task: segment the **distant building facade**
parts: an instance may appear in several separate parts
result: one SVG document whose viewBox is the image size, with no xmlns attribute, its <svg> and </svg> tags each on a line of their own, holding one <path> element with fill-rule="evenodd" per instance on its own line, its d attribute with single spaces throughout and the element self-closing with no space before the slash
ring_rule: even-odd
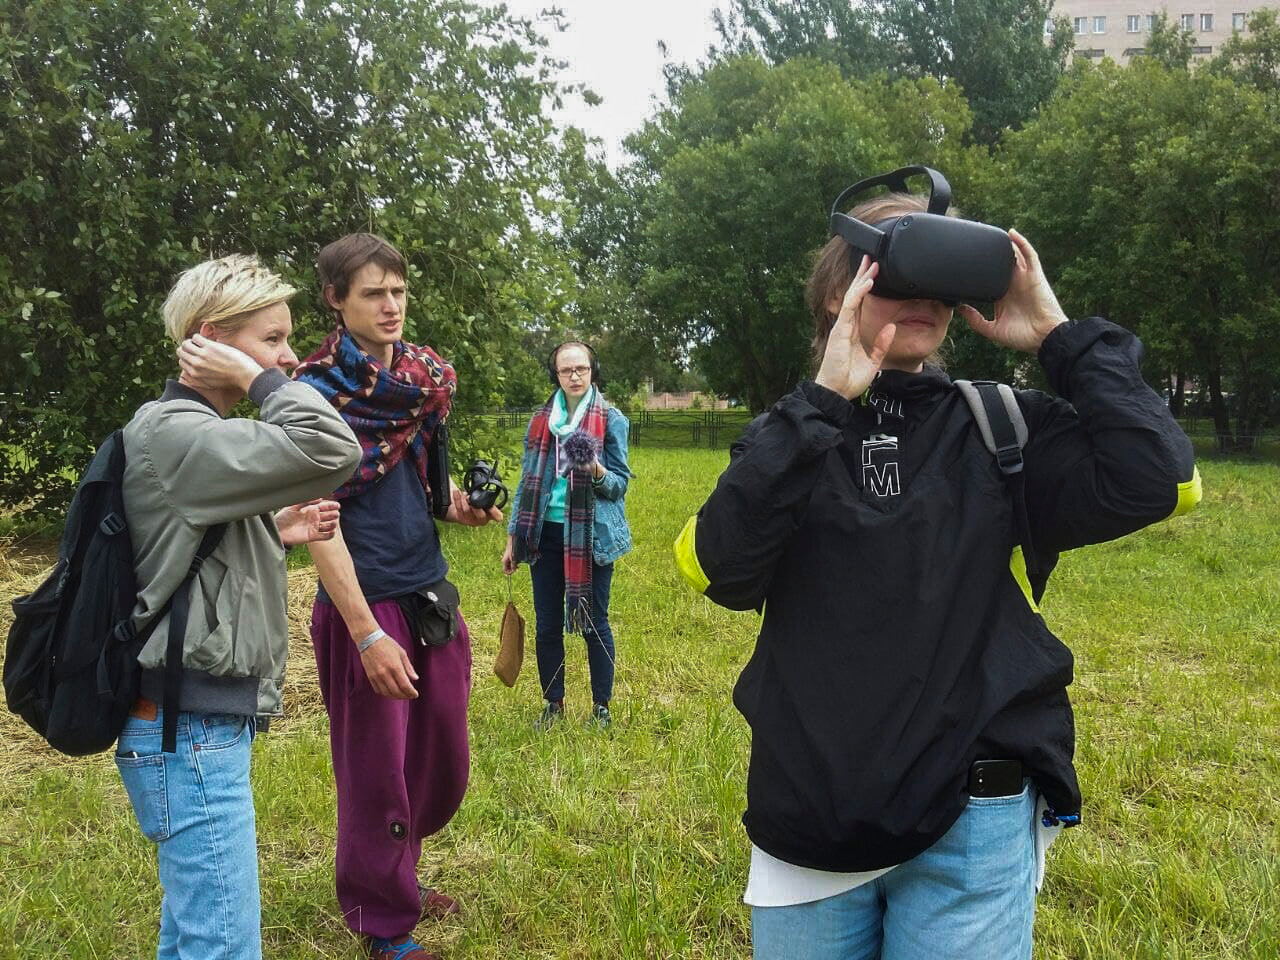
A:
<svg viewBox="0 0 1280 960">
<path fill-rule="evenodd" d="M 724 410 L 729 408 L 728 400 L 699 392 L 655 392 L 652 378 L 644 383 L 645 401 L 645 410 L 685 410 L 689 409 Z"/>
<path fill-rule="evenodd" d="M 1246 3 L 1239 0 L 1177 0 L 1155 3 L 1138 0 L 1056 0 L 1051 11 L 1053 18 L 1065 17 L 1070 21 L 1075 42 L 1074 57 L 1084 57 L 1097 62 L 1106 56 L 1123 65 L 1144 52 L 1152 21 L 1163 10 L 1172 24 L 1191 30 L 1195 36 L 1194 59 L 1203 59 L 1217 54 L 1222 44 L 1235 32 L 1247 32 L 1247 22 L 1252 12 L 1264 8 L 1280 9 L 1280 1 Z M 1052 26 L 1046 23 L 1046 35 Z"/>
</svg>

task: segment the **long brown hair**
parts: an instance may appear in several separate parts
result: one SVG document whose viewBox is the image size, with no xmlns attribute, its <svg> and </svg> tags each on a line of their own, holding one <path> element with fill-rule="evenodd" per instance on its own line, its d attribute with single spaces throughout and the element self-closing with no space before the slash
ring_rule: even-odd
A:
<svg viewBox="0 0 1280 960">
<path fill-rule="evenodd" d="M 838 311 L 832 311 L 829 306 L 832 300 L 840 302 L 854 277 L 860 257 L 851 256 L 851 248 L 840 236 L 832 237 L 816 254 L 813 267 L 805 287 L 806 305 L 815 322 L 812 346 L 815 368 L 821 364 L 831 330 L 837 319 Z M 848 211 L 849 216 L 873 224 L 903 214 L 927 211 L 928 201 L 923 195 L 890 192 L 861 202 Z M 941 356 L 936 352 L 925 361 L 934 365 L 943 365 Z M 954 206 L 947 211 L 948 216 L 959 216 Z"/>
</svg>

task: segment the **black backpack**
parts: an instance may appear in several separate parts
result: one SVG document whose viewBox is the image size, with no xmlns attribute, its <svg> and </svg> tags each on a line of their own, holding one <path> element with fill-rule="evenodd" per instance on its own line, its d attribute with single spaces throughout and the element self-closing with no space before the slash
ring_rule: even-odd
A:
<svg viewBox="0 0 1280 960">
<path fill-rule="evenodd" d="M 104 751 L 114 744 L 139 693 L 141 672 L 137 656 L 165 612 L 174 608 L 167 651 L 164 699 L 164 749 L 173 752 L 180 682 L 182 649 L 191 585 L 201 565 L 220 542 L 227 524 L 208 527 L 183 584 L 140 632 L 131 619 L 138 593 L 123 501 L 125 462 L 123 433 L 118 429 L 102 443 L 80 482 L 69 509 L 55 568 L 35 591 L 12 602 L 15 618 L 8 634 L 2 681 L 8 706 L 60 752 L 78 756 Z"/>
</svg>

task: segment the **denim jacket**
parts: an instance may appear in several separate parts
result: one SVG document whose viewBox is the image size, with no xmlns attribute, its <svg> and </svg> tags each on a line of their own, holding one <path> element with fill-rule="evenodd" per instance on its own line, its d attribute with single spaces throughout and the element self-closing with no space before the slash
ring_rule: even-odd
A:
<svg viewBox="0 0 1280 960">
<path fill-rule="evenodd" d="M 624 500 L 631 474 L 627 457 L 628 420 L 622 412 L 612 405 L 606 404 L 606 430 L 601 461 L 605 468 L 605 474 L 594 486 L 595 498 L 593 540 L 593 560 L 598 566 L 610 564 L 631 550 L 632 545 L 630 530 L 625 514 Z M 520 480 L 513 498 L 513 504 L 519 504 L 526 476 L 535 468 L 536 451 L 530 443 L 527 431 L 525 441 Z M 554 458 L 548 458 L 543 479 L 539 516 L 544 519 L 550 499 L 553 480 Z M 517 510 L 510 511 L 509 532 L 513 533 L 517 517 Z"/>
</svg>

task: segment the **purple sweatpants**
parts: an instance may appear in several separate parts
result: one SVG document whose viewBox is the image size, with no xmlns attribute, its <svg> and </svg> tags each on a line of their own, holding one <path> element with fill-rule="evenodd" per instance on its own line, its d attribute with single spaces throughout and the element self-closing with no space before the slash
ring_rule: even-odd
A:
<svg viewBox="0 0 1280 960">
<path fill-rule="evenodd" d="M 378 623 L 408 654 L 419 677 L 417 700 L 398 700 L 379 696 L 368 683 L 356 648 L 335 605 L 317 600 L 314 605 L 311 631 L 322 695 L 329 715 L 331 747 L 337 794 L 336 886 L 339 903 L 350 929 L 362 935 L 393 938 L 414 930 L 420 915 L 417 867 L 423 839 L 443 828 L 459 808 L 468 783 L 469 761 L 467 717 L 472 661 L 469 633 L 463 621 L 453 641 L 441 649 L 424 646 L 414 639 L 395 600 L 376 601 L 369 606 Z"/>
</svg>

